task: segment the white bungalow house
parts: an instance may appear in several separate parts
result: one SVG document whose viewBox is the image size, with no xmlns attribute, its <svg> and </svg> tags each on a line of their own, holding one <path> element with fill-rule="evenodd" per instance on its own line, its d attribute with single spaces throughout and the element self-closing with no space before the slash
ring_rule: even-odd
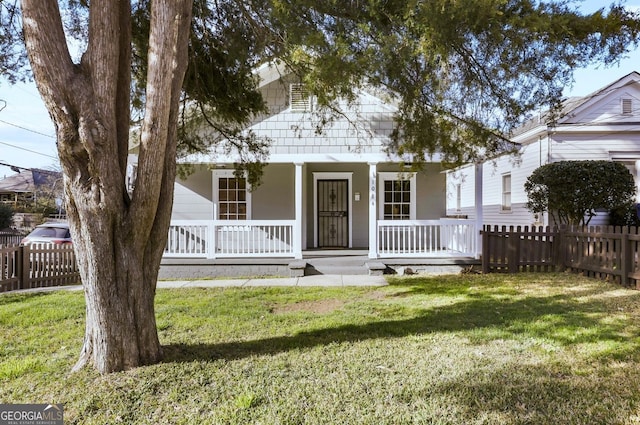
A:
<svg viewBox="0 0 640 425">
<path fill-rule="evenodd" d="M 420 172 L 405 172 L 400 166 L 401 160 L 385 153 L 394 127 L 394 106 L 372 92 L 360 91 L 356 102 L 344 109 L 345 115 L 318 131 L 314 119 L 314 99 L 302 93 L 301 86 L 283 76 L 283 70 L 275 66 L 264 66 L 257 71 L 261 79 L 260 87 L 270 112 L 257 118 L 249 128 L 257 134 L 271 139 L 270 154 L 260 187 L 249 190 L 244 179 L 237 180 L 233 174 L 235 157 L 216 151 L 185 159 L 196 170 L 185 179 L 176 180 L 172 220 L 165 258 L 287 257 L 301 259 L 310 251 L 330 249 L 365 251 L 369 258 L 404 257 L 466 257 L 476 255 L 476 227 L 473 221 L 445 219 L 446 206 L 445 175 L 436 157 Z"/>
<path fill-rule="evenodd" d="M 516 226 L 549 225 L 548 214 L 537 216 L 526 208 L 527 197 L 523 185 L 530 174 L 541 165 L 564 160 L 608 160 L 624 162 L 635 177 L 636 183 L 640 188 L 640 73 L 633 72 L 585 97 L 567 99 L 561 118 L 553 126 L 543 118 L 533 120 L 523 127 L 512 137 L 512 141 L 520 144 L 518 155 L 504 155 L 479 164 L 471 164 L 446 172 L 446 214 L 468 217 L 486 225 L 512 225 Z M 592 220 L 590 224 L 606 224 L 607 214 L 602 214 Z"/>
</svg>

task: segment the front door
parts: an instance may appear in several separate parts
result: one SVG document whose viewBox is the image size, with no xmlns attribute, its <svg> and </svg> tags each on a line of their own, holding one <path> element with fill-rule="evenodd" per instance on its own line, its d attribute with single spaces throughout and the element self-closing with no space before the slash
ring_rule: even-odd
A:
<svg viewBox="0 0 640 425">
<path fill-rule="evenodd" d="M 318 248 L 347 248 L 349 245 L 349 216 L 348 205 L 349 195 L 348 180 L 344 179 L 337 180 L 317 180 L 317 198 Z"/>
</svg>

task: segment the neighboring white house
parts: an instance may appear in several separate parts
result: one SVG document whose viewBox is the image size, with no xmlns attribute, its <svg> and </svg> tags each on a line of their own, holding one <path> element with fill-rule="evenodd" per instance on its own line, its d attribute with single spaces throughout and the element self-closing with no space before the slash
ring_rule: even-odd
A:
<svg viewBox="0 0 640 425">
<path fill-rule="evenodd" d="M 512 137 L 512 141 L 521 145 L 518 155 L 504 155 L 480 164 L 471 164 L 446 172 L 447 203 L 446 210 L 448 215 L 465 216 L 489 225 L 518 225 L 525 226 L 549 224 L 547 214 L 536 216 L 525 207 L 527 200 L 524 184 L 529 175 L 541 165 L 564 160 L 609 160 L 623 162 L 635 177 L 636 185 L 640 188 L 640 73 L 633 72 L 583 98 L 571 98 L 566 101 L 561 118 L 552 126 L 544 119 L 532 120 Z M 591 224 L 605 224 L 608 215 L 602 214 L 592 220 Z M 481 209 L 475 205 L 482 205 Z"/>
<path fill-rule="evenodd" d="M 353 104 L 343 105 L 345 114 L 318 132 L 313 98 L 304 93 L 300 85 L 286 79 L 283 69 L 273 66 L 264 66 L 258 72 L 261 79 L 261 90 L 270 112 L 256 119 L 249 128 L 257 134 L 271 139 L 270 154 L 261 185 L 250 192 L 244 179 L 236 180 L 233 175 L 233 165 L 238 159 L 221 152 L 212 152 L 185 160 L 196 168 L 194 173 L 176 182 L 173 212 L 166 257 L 200 257 L 204 258 L 272 256 L 302 258 L 307 250 L 334 249 L 366 249 L 370 258 L 396 257 L 475 256 L 477 230 L 471 221 L 445 219 L 446 205 L 445 175 L 437 157 L 420 172 L 402 170 L 400 158 L 391 157 L 385 152 L 395 125 L 393 104 L 363 90 Z"/>
</svg>

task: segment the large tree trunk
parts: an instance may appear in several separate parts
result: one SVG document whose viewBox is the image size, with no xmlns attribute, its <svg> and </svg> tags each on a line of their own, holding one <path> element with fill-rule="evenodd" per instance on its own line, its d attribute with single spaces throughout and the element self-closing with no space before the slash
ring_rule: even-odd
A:
<svg viewBox="0 0 640 425">
<path fill-rule="evenodd" d="M 64 176 L 67 211 L 86 297 L 87 310 L 85 340 L 76 369 L 90 363 L 102 373 L 121 370 L 159 361 L 162 355 L 155 322 L 154 299 L 158 270 L 166 240 L 171 211 L 175 170 L 177 112 L 182 83 L 187 64 L 187 48 L 191 14 L 191 0 L 155 1 L 152 5 L 150 43 L 145 116 L 142 128 L 136 187 L 131 197 L 127 192 L 125 182 L 129 136 L 131 64 L 131 6 L 129 0 L 92 0 L 90 5 L 89 43 L 80 65 L 73 64 L 68 53 L 56 0 L 22 0 L 25 39 L 36 82 L 56 126 L 58 149 Z"/>
</svg>

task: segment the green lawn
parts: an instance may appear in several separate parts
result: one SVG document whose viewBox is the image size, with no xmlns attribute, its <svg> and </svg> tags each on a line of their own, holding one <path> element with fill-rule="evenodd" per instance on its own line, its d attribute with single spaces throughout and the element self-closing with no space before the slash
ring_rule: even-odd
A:
<svg viewBox="0 0 640 425">
<path fill-rule="evenodd" d="M 87 370 L 69 373 L 82 346 L 84 302 L 81 292 L 0 295 L 0 403 L 64 403 L 66 424 L 551 424 L 640 424 L 640 292 L 570 274 L 498 274 L 435 277 L 390 278 L 391 286 L 379 288 L 260 288 L 160 290 L 157 296 L 158 327 L 165 352 L 164 363 L 106 376 Z"/>
</svg>

